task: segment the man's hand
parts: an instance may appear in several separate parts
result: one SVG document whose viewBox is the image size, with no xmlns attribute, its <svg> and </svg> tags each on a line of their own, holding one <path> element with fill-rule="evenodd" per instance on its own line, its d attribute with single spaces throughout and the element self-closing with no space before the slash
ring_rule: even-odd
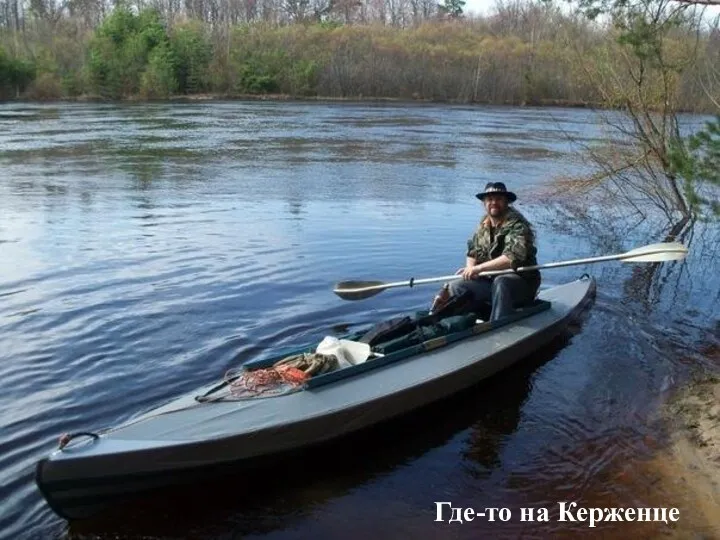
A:
<svg viewBox="0 0 720 540">
<path fill-rule="evenodd" d="M 459 268 L 456 272 L 456 275 L 462 275 L 464 280 L 465 279 L 471 279 L 471 276 L 474 269 L 474 265 L 467 265 L 469 266 Z"/>
<path fill-rule="evenodd" d="M 482 265 L 469 265 L 462 269 L 463 279 L 468 280 L 473 279 L 476 275 L 482 271 Z"/>
<path fill-rule="evenodd" d="M 476 265 L 477 260 L 471 257 L 467 257 L 465 267 L 461 268 L 456 271 L 456 275 L 462 275 L 463 279 L 467 280 L 472 279 L 474 274 L 478 272 L 481 265 Z"/>
</svg>

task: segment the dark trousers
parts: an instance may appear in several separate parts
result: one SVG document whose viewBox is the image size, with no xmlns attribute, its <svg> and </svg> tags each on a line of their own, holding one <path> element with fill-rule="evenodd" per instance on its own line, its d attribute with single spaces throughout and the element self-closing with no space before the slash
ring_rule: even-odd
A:
<svg viewBox="0 0 720 540">
<path fill-rule="evenodd" d="M 514 309 L 530 303 L 534 300 L 535 292 L 532 288 L 523 278 L 518 275 L 509 274 L 497 276 L 492 279 L 488 278 L 481 278 L 470 280 L 459 279 L 450 282 L 450 295 L 455 296 L 469 291 L 473 294 L 472 311 L 480 311 L 489 304 L 491 308 L 490 320 L 494 321 L 512 313 Z"/>
</svg>

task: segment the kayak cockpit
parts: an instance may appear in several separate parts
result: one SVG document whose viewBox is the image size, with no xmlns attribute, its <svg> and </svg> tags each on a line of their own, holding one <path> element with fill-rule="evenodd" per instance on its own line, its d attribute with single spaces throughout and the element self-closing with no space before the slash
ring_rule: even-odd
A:
<svg viewBox="0 0 720 540">
<path fill-rule="evenodd" d="M 314 388 L 373 369 L 422 354 L 493 330 L 550 309 L 551 303 L 544 300 L 537 300 L 532 304 L 515 310 L 514 314 L 497 321 L 484 321 L 477 319 L 476 314 L 448 317 L 431 324 L 422 324 L 423 320 L 433 320 L 425 313 L 418 314 L 418 325 L 410 334 L 377 343 L 371 347 L 371 359 L 361 364 L 313 377 L 306 382 L 306 388 Z"/>
<path fill-rule="evenodd" d="M 488 332 L 550 309 L 551 302 L 537 298 L 532 304 L 517 309 L 510 315 L 498 321 L 481 321 L 476 313 L 437 318 L 424 311 L 408 316 L 395 318 L 340 338 L 326 337 L 319 345 L 292 351 L 265 359 L 248 362 L 236 370 L 230 370 L 223 381 L 195 399 L 200 402 L 267 398 L 319 387 L 431 351 Z"/>
</svg>

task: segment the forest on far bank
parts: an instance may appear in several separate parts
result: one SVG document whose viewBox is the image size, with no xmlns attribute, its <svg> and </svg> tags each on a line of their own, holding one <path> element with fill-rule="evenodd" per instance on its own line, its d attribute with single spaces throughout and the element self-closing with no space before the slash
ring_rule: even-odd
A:
<svg viewBox="0 0 720 540">
<path fill-rule="evenodd" d="M 442 6 L 423 0 L 365 0 L 361 2 L 302 0 L 168 0 L 108 6 L 101 0 L 31 0 L 25 8 L 19 0 L 0 0 L 0 99 L 160 99 L 181 95 L 218 95 L 224 97 L 277 94 L 291 97 L 364 98 L 393 98 L 467 103 L 589 105 L 622 108 L 627 93 L 624 87 L 634 85 L 638 60 L 616 24 L 596 22 L 555 4 L 525 0 L 499 1 L 491 16 L 465 17 L 459 0 L 449 0 Z M 678 111 L 713 112 L 712 96 L 720 95 L 711 75 L 720 63 L 720 29 L 707 18 L 694 14 L 665 29 L 661 41 L 666 65 L 642 72 L 648 82 L 639 98 L 650 107 L 661 107 L 670 95 Z"/>
</svg>

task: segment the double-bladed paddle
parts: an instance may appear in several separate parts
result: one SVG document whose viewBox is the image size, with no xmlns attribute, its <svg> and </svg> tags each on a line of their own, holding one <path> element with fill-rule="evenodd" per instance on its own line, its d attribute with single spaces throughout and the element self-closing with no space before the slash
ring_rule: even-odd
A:
<svg viewBox="0 0 720 540">
<path fill-rule="evenodd" d="M 618 260 L 625 262 L 645 263 L 681 260 L 686 257 L 688 250 L 683 244 L 674 242 L 653 244 L 631 250 L 626 253 L 550 263 L 504 270 L 500 270 L 478 273 L 477 276 L 491 276 L 537 270 Z M 373 296 L 387 289 L 405 286 L 412 287 L 416 285 L 462 279 L 462 275 L 454 274 L 452 275 L 419 279 L 412 278 L 406 281 L 386 283 L 379 281 L 366 281 L 352 280 L 339 282 L 334 289 L 334 293 L 346 300 L 362 300 Z"/>
</svg>

